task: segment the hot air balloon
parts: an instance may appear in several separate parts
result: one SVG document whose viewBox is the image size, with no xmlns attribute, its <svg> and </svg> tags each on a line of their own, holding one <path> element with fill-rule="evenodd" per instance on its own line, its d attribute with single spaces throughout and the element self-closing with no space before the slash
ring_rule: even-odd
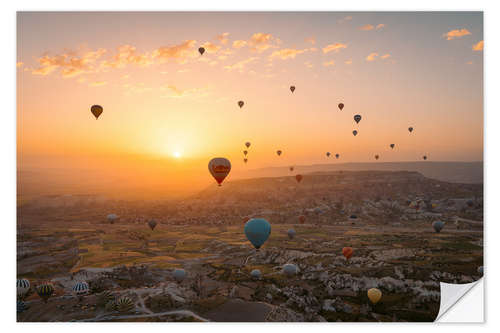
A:
<svg viewBox="0 0 500 333">
<path fill-rule="evenodd" d="M 28 279 L 23 278 L 21 279 L 17 279 L 16 283 L 17 293 L 17 297 L 21 299 L 27 294 L 30 289 L 30 283 Z"/>
<path fill-rule="evenodd" d="M 289 229 L 287 232 L 288 237 L 291 239 L 293 239 L 295 237 L 296 233 L 294 229 Z"/>
<path fill-rule="evenodd" d="M 296 265 L 292 264 L 285 264 L 283 267 L 283 273 L 288 276 L 291 276 L 296 274 L 298 270 Z"/>
<path fill-rule="evenodd" d="M 424 160 L 427 160 L 427 156 L 425 154 L 423 157 Z"/>
<path fill-rule="evenodd" d="M 477 272 L 482 275 L 484 274 L 484 270 L 483 266 L 479 266 L 481 267 L 478 267 Z"/>
<path fill-rule="evenodd" d="M 257 250 L 263 245 L 268 238 L 271 232 L 271 227 L 270 223 L 266 220 L 261 218 L 253 218 L 246 223 L 244 229 L 245 234 L 247 238 L 251 243 Z"/>
<path fill-rule="evenodd" d="M 353 253 L 353 248 L 351 247 L 345 247 L 342 249 L 342 253 L 347 260 L 348 260 L 352 257 Z"/>
<path fill-rule="evenodd" d="M 432 223 L 432 227 L 433 227 L 436 233 L 439 233 L 443 228 L 445 224 L 443 223 L 445 222 L 440 221 L 436 221 Z"/>
<path fill-rule="evenodd" d="M 121 296 L 116 302 L 116 310 L 121 313 L 126 313 L 132 311 L 135 307 L 133 302 L 130 298 L 126 296 Z"/>
<path fill-rule="evenodd" d="M 36 288 L 36 291 L 39 296 L 44 302 L 45 303 L 47 303 L 48 299 L 51 297 L 54 292 L 54 288 L 51 283 L 46 283 L 41 285 Z"/>
<path fill-rule="evenodd" d="M 102 114 L 103 110 L 102 106 L 98 105 L 92 105 L 91 108 L 91 113 L 95 116 L 96 120 L 97 120 L 100 115 Z"/>
<path fill-rule="evenodd" d="M 306 219 L 307 218 L 303 215 L 301 215 L 300 217 L 299 215 L 299 220 L 300 224 L 304 224 Z"/>
<path fill-rule="evenodd" d="M 329 152 L 327 152 L 326 155 L 328 157 L 330 157 L 331 153 Z"/>
<path fill-rule="evenodd" d="M 357 130 L 353 130 L 353 132 L 352 132 L 355 137 L 358 133 Z"/>
<path fill-rule="evenodd" d="M 243 159 L 245 164 L 246 162 L 247 164 L 248 159 L 246 158 Z"/>
<path fill-rule="evenodd" d="M 179 283 L 183 281 L 186 277 L 186 271 L 183 269 L 175 269 L 172 274 L 175 280 Z"/>
<path fill-rule="evenodd" d="M 237 103 L 240 108 L 242 108 L 244 105 L 244 101 L 238 101 L 238 103 Z"/>
<path fill-rule="evenodd" d="M 360 116 L 362 115 L 357 114 L 359 115 L 355 115 L 354 118 L 355 122 L 358 123 L 359 123 L 362 117 Z"/>
<path fill-rule="evenodd" d="M 352 216 L 351 214 L 349 218 L 352 220 L 353 220 L 357 219 L 357 215 L 352 214 Z"/>
<path fill-rule="evenodd" d="M 252 270 L 250 274 L 253 279 L 260 279 L 261 277 L 261 271 L 259 269 L 256 269 Z"/>
<path fill-rule="evenodd" d="M 23 312 L 28 308 L 25 302 L 21 300 L 17 300 L 16 305 L 16 313 L 21 313 Z"/>
<path fill-rule="evenodd" d="M 410 133 L 413 131 L 413 127 L 409 127 L 408 130 Z"/>
<path fill-rule="evenodd" d="M 156 220 L 152 219 L 149 222 L 148 220 L 148 225 L 152 231 L 153 230 L 154 230 L 157 224 Z"/>
<path fill-rule="evenodd" d="M 249 153 L 247 152 L 249 151 L 245 150 L 243 152 L 245 156 Z"/>
<path fill-rule="evenodd" d="M 393 149 L 394 149 L 395 145 L 396 144 L 390 144 L 390 148 Z"/>
<path fill-rule="evenodd" d="M 282 151 L 281 150 L 277 150 L 276 152 L 279 157 L 282 153 Z"/>
<path fill-rule="evenodd" d="M 248 149 L 249 148 L 251 144 L 250 142 L 246 142 L 245 145 Z"/>
<path fill-rule="evenodd" d="M 297 182 L 300 183 L 303 178 L 303 176 L 299 174 L 298 173 L 295 177 Z"/>
<path fill-rule="evenodd" d="M 221 185 L 223 181 L 229 173 L 231 169 L 231 164 L 229 160 L 225 158 L 214 158 L 209 162 L 208 167 L 209 171 L 220 186 L 222 186 Z"/>
<path fill-rule="evenodd" d="M 288 169 L 291 171 L 295 170 L 294 169 L 294 167 L 292 166 Z"/>
<path fill-rule="evenodd" d="M 115 214 L 108 214 L 107 216 L 107 220 L 111 223 L 109 224 L 113 224 L 117 219 L 119 217 Z"/>
<path fill-rule="evenodd" d="M 341 111 L 342 109 L 343 111 L 344 105 L 343 103 L 339 103 L 338 106 L 338 107 Z"/>
<path fill-rule="evenodd" d="M 338 159 L 340 155 L 338 153 L 336 154 L 335 155 L 336 159 Z"/>
<path fill-rule="evenodd" d="M 80 281 L 82 282 L 78 282 L 73 286 L 72 291 L 73 295 L 78 298 L 81 299 L 83 296 L 88 294 L 90 289 L 88 283 L 84 281 Z"/>
<path fill-rule="evenodd" d="M 375 155 L 375 159 L 378 160 L 379 159 L 379 155 Z"/>
<path fill-rule="evenodd" d="M 290 86 L 290 91 L 293 93 L 295 89 L 295 86 Z"/>
<path fill-rule="evenodd" d="M 201 56 L 202 55 L 203 55 L 205 51 L 206 50 L 202 47 L 201 46 L 198 50 Z"/>
<path fill-rule="evenodd" d="M 243 218 L 243 223 L 244 223 L 248 222 L 251 218 L 247 216 Z"/>
<path fill-rule="evenodd" d="M 382 297 L 382 293 L 379 289 L 375 288 L 370 288 L 367 293 L 368 297 L 373 304 L 375 304 L 380 301 L 381 297 Z"/>
</svg>

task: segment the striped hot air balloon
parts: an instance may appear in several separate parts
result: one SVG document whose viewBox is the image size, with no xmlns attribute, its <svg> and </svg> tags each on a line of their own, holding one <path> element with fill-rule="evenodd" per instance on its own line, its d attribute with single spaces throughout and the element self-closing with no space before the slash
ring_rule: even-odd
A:
<svg viewBox="0 0 500 333">
<path fill-rule="evenodd" d="M 85 295 L 87 295 L 89 292 L 89 287 L 88 283 L 84 281 L 79 281 L 81 282 L 78 282 L 73 286 L 72 291 L 73 294 L 80 299 Z"/>
<path fill-rule="evenodd" d="M 126 296 L 121 296 L 116 302 L 116 309 L 118 312 L 125 313 L 129 312 L 133 309 L 135 308 L 134 304 L 130 298 Z"/>
<path fill-rule="evenodd" d="M 54 288 L 52 284 L 48 283 L 43 283 L 45 284 L 42 284 L 36 288 L 36 291 L 40 298 L 46 303 L 47 303 L 48 299 L 51 297 L 54 292 Z"/>
<path fill-rule="evenodd" d="M 29 280 L 23 278 L 21 279 L 17 279 L 16 285 L 17 289 L 17 296 L 18 298 L 22 298 L 27 294 L 30 289 L 30 284 Z"/>
</svg>

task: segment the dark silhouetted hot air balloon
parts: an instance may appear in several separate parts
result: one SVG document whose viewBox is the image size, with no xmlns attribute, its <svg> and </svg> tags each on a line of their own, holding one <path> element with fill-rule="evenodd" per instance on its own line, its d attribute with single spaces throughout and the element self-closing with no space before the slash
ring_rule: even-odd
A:
<svg viewBox="0 0 500 333">
<path fill-rule="evenodd" d="M 427 156 L 425 154 L 423 157 L 424 160 L 427 160 Z"/>
<path fill-rule="evenodd" d="M 344 105 L 343 103 L 339 103 L 338 106 L 338 107 L 341 111 L 342 109 L 343 111 Z"/>
<path fill-rule="evenodd" d="M 393 149 L 394 149 L 395 145 L 396 144 L 390 144 L 390 148 Z"/>
<path fill-rule="evenodd" d="M 358 131 L 357 130 L 353 130 L 353 132 L 352 132 L 355 137 L 358 133 Z"/>
<path fill-rule="evenodd" d="M 410 133 L 413 131 L 413 127 L 409 127 L 408 130 Z"/>
<path fill-rule="evenodd" d="M 295 86 L 290 86 L 290 91 L 293 93 L 295 90 Z"/>
<path fill-rule="evenodd" d="M 238 101 L 238 103 L 237 103 L 240 108 L 242 108 L 244 105 L 244 101 Z"/>
<path fill-rule="evenodd" d="M 338 153 L 334 156 L 338 159 L 340 155 Z"/>
<path fill-rule="evenodd" d="M 375 155 L 375 159 L 378 160 L 379 159 L 379 155 Z"/>
<path fill-rule="evenodd" d="M 270 223 L 266 220 L 261 218 L 253 218 L 246 223 L 244 229 L 245 234 L 247 238 L 251 243 L 257 250 L 263 245 L 268 238 L 271 232 L 271 227 Z"/>
<path fill-rule="evenodd" d="M 362 117 L 360 116 L 362 115 L 355 115 L 354 118 L 355 122 L 358 123 L 359 123 Z"/>
<path fill-rule="evenodd" d="M 303 178 L 303 176 L 299 174 L 298 173 L 295 177 L 297 182 L 300 183 Z"/>
<path fill-rule="evenodd" d="M 152 219 L 149 222 L 148 220 L 148 225 L 152 231 L 153 230 L 154 230 L 157 224 L 156 220 Z"/>
<path fill-rule="evenodd" d="M 246 142 L 245 145 L 248 149 L 249 148 L 251 144 L 250 142 Z"/>
<path fill-rule="evenodd" d="M 432 227 L 433 227 L 436 233 L 439 233 L 443 228 L 445 224 L 443 223 L 445 222 L 440 221 L 436 221 L 432 223 Z"/>
<path fill-rule="evenodd" d="M 342 249 L 342 253 L 347 260 L 348 260 L 352 257 L 353 253 L 353 248 L 351 247 L 345 247 Z"/>
<path fill-rule="evenodd" d="M 277 150 L 276 152 L 279 157 L 282 153 L 282 151 L 281 150 Z"/>
<path fill-rule="evenodd" d="M 295 170 L 294 169 L 294 167 L 292 166 L 288 169 L 291 171 Z"/>
<path fill-rule="evenodd" d="M 205 48 L 204 47 L 200 47 L 198 50 L 201 56 L 202 55 L 203 55 L 205 51 Z"/>
<path fill-rule="evenodd" d="M 231 164 L 229 160 L 225 158 L 214 158 L 209 162 L 208 167 L 209 171 L 220 186 L 223 181 L 229 173 L 231 169 Z"/>
<path fill-rule="evenodd" d="M 92 105 L 91 108 L 91 113 L 95 116 L 96 120 L 97 120 L 100 115 L 102 114 L 103 110 L 102 106 L 98 105 Z"/>
<path fill-rule="evenodd" d="M 287 232 L 288 237 L 291 239 L 293 239 L 295 237 L 296 233 L 294 229 L 289 229 Z"/>
<path fill-rule="evenodd" d="M 245 164 L 246 163 L 248 162 L 248 159 L 246 158 L 243 159 Z"/>
<path fill-rule="evenodd" d="M 249 151 L 245 150 L 243 152 L 245 156 L 249 153 L 247 152 Z"/>
<path fill-rule="evenodd" d="M 326 155 L 328 157 L 330 157 L 331 153 L 329 152 L 327 152 Z"/>
</svg>

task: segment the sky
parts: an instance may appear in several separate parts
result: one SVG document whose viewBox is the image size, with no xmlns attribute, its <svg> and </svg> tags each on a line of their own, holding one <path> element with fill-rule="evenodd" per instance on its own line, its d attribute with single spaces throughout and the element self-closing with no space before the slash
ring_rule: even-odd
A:
<svg viewBox="0 0 500 333">
<path fill-rule="evenodd" d="M 417 13 L 323 12 L 311 13 L 177 12 L 19 12 L 17 19 L 17 118 L 18 170 L 62 170 L 70 175 L 68 181 L 85 183 L 105 179 L 162 186 L 171 189 L 212 184 L 206 165 L 212 157 L 227 157 L 232 163 L 231 175 L 238 177 L 250 168 L 323 163 L 373 162 L 376 153 L 381 161 L 415 161 L 426 155 L 429 161 L 483 161 L 483 15 L 479 12 L 421 12 Z M 97 121 L 89 111 L 93 104 L 101 105 L 105 110 Z M 251 141 L 247 165 L 243 161 L 244 144 Z M 342 155 L 338 161 L 326 157 L 325 152 Z M 352 119 L 357 113 L 363 117 L 358 125 Z M 88 171 L 100 176 L 91 180 Z M 246 102 L 242 109 L 237 104 L 239 100 Z M 199 46 L 206 49 L 202 56 L 198 51 Z M 275 153 L 278 149 L 284 152 L 279 158 Z M 341 112 L 337 103 L 345 103 Z"/>
</svg>

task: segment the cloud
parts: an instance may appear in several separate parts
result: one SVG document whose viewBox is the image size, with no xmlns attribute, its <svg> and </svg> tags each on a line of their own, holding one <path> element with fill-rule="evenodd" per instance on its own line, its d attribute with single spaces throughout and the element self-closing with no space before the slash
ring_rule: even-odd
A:
<svg viewBox="0 0 500 333">
<path fill-rule="evenodd" d="M 324 54 L 334 51 L 334 52 L 338 52 L 342 49 L 347 48 L 347 45 L 342 43 L 333 43 L 335 44 L 330 44 L 326 46 L 322 49 Z"/>
<path fill-rule="evenodd" d="M 206 88 L 181 89 L 176 86 L 171 84 L 168 84 L 161 87 L 161 90 L 167 90 L 171 92 L 171 94 L 162 96 L 162 97 L 167 98 L 175 98 L 196 97 L 203 97 L 208 95 L 208 92 Z"/>
<path fill-rule="evenodd" d="M 336 65 L 335 64 L 334 60 L 332 59 L 333 60 L 323 62 L 323 66 L 327 67 L 332 66 Z"/>
<path fill-rule="evenodd" d="M 118 48 L 118 52 L 109 60 L 103 61 L 102 64 L 103 67 L 116 68 L 123 68 L 130 64 L 137 65 L 142 67 L 147 66 L 153 63 L 151 57 L 147 54 L 138 54 L 135 46 L 127 45 L 123 45 Z"/>
<path fill-rule="evenodd" d="M 365 57 L 366 61 L 370 62 L 376 60 L 377 56 L 378 58 L 378 53 L 372 52 L 374 53 L 370 53 L 366 58 Z"/>
<path fill-rule="evenodd" d="M 381 29 L 385 27 L 385 24 L 378 24 L 376 27 L 377 30 Z"/>
<path fill-rule="evenodd" d="M 157 49 L 153 51 L 153 58 L 158 59 L 163 62 L 173 60 L 181 64 L 187 62 L 188 58 L 192 58 L 197 57 L 197 50 L 192 49 L 196 46 L 196 40 L 186 40 L 180 44 L 169 46 L 164 46 Z"/>
<path fill-rule="evenodd" d="M 294 59 L 297 55 L 313 50 L 311 49 L 302 49 L 302 50 L 286 48 L 287 49 L 283 49 L 275 51 L 270 55 L 270 59 L 278 58 L 283 60 L 290 59 Z"/>
<path fill-rule="evenodd" d="M 16 67 L 18 68 L 22 67 L 24 63 L 21 61 L 20 61 L 16 63 Z"/>
<path fill-rule="evenodd" d="M 257 57 L 251 57 L 244 60 L 238 62 L 232 65 L 228 65 L 223 68 L 230 71 L 234 70 L 238 70 L 240 72 L 242 72 L 246 65 L 253 62 L 259 58 Z"/>
<path fill-rule="evenodd" d="M 221 50 L 221 46 L 214 44 L 210 42 L 205 42 L 205 43 L 201 45 L 204 47 L 206 52 L 209 53 L 216 53 L 220 48 Z"/>
<path fill-rule="evenodd" d="M 262 33 L 254 33 L 248 42 L 249 47 L 252 51 L 260 53 L 270 48 L 278 47 L 277 46 L 277 44 L 280 44 L 280 40 L 276 38 L 270 34 Z"/>
<path fill-rule="evenodd" d="M 313 68 L 314 66 L 310 61 L 306 61 L 305 63 L 304 61 L 304 65 L 308 68 Z"/>
<path fill-rule="evenodd" d="M 387 59 L 391 57 L 391 55 L 389 54 L 385 54 L 381 56 L 381 59 Z"/>
<path fill-rule="evenodd" d="M 32 70 L 32 74 L 45 76 L 59 70 L 64 78 L 74 77 L 86 73 L 96 71 L 95 65 L 96 61 L 107 51 L 104 49 L 99 49 L 95 51 L 89 51 L 78 57 L 74 52 L 69 52 L 62 54 L 53 56 L 45 55 L 37 59 L 39 66 L 38 68 Z"/>
<path fill-rule="evenodd" d="M 359 29 L 363 31 L 369 31 L 375 29 L 375 27 L 374 26 L 370 24 L 366 24 L 366 25 L 360 27 Z"/>
<path fill-rule="evenodd" d="M 311 44 L 314 45 L 315 45 L 316 41 L 315 37 L 309 37 L 305 39 L 306 42 Z"/>
<path fill-rule="evenodd" d="M 243 47 L 247 45 L 247 42 L 243 40 L 237 40 L 235 41 L 234 41 L 232 45 L 233 45 L 233 48 L 237 48 L 238 49 Z"/>
<path fill-rule="evenodd" d="M 228 41 L 229 32 L 224 32 L 226 33 L 223 33 L 217 36 L 216 38 L 221 44 L 225 45 L 229 42 Z"/>
<path fill-rule="evenodd" d="M 466 64 L 471 65 L 474 63 L 472 61 L 468 61 L 467 63 L 466 61 Z"/>
<path fill-rule="evenodd" d="M 151 87 L 148 87 L 144 84 L 146 83 L 140 82 L 142 83 L 129 84 L 129 83 L 121 85 L 123 86 L 121 87 L 125 88 L 125 92 L 126 94 L 135 93 L 142 93 L 153 90 Z"/>
<path fill-rule="evenodd" d="M 450 40 L 462 37 L 467 35 L 471 35 L 471 32 L 464 28 L 460 29 L 458 29 L 449 31 L 449 32 L 444 34 L 443 36 L 446 37 L 447 40 Z"/>
<path fill-rule="evenodd" d="M 93 87 L 97 87 L 106 85 L 107 83 L 107 81 L 97 81 L 90 83 L 89 86 Z"/>
<path fill-rule="evenodd" d="M 348 65 L 352 64 L 352 59 L 349 59 L 344 62 L 344 63 Z"/>
<path fill-rule="evenodd" d="M 472 49 L 475 51 L 483 51 L 484 45 L 484 40 L 482 40 L 477 43 L 473 45 Z"/>
<path fill-rule="evenodd" d="M 352 16 L 347 16 L 343 18 L 338 21 L 339 24 L 341 24 L 347 21 L 351 21 L 352 20 Z"/>
</svg>

